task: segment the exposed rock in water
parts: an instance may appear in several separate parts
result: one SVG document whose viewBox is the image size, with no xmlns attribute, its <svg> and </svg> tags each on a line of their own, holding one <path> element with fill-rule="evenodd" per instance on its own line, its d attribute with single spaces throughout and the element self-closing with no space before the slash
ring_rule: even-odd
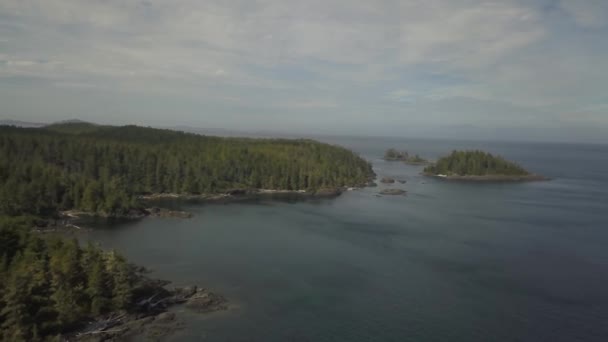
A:
<svg viewBox="0 0 608 342">
<path fill-rule="evenodd" d="M 196 312 L 200 313 L 211 312 L 220 310 L 224 310 L 227 308 L 226 304 L 226 300 L 221 296 L 203 289 L 197 289 L 195 293 L 186 301 L 185 306 L 190 309 Z"/>
<path fill-rule="evenodd" d="M 325 189 L 320 189 L 315 192 L 314 194 L 315 196 L 330 197 L 338 196 L 342 193 L 342 189 L 338 188 L 323 188 Z"/>
<path fill-rule="evenodd" d="M 404 184 L 408 181 L 405 180 L 398 180 L 399 183 Z"/>
<path fill-rule="evenodd" d="M 165 312 L 160 314 L 155 318 L 156 323 L 157 322 L 167 322 L 174 321 L 176 317 L 175 313 L 171 312 Z"/>
<path fill-rule="evenodd" d="M 369 182 L 367 185 L 367 187 L 377 187 L 378 185 L 377 183 L 372 181 L 373 182 Z"/>
<path fill-rule="evenodd" d="M 164 208 L 152 207 L 154 208 L 151 208 L 145 209 L 148 215 L 158 217 L 167 217 L 186 218 L 190 218 L 192 217 L 192 213 L 181 211 L 172 210 Z"/>
<path fill-rule="evenodd" d="M 238 188 L 236 189 L 232 189 L 225 192 L 226 195 L 234 196 L 238 196 L 249 195 L 254 194 L 258 192 L 256 189 Z"/>
<path fill-rule="evenodd" d="M 395 179 L 394 179 L 390 177 L 383 177 L 380 182 L 386 184 L 390 184 L 395 183 Z"/>
<path fill-rule="evenodd" d="M 379 192 L 382 195 L 403 195 L 407 192 L 405 190 L 401 189 L 383 189 L 383 190 Z"/>
<path fill-rule="evenodd" d="M 175 313 L 166 311 L 169 307 L 178 304 L 185 304 L 186 308 L 198 313 L 206 313 L 228 309 L 227 302 L 225 298 L 208 290 L 194 286 L 169 290 L 162 288 L 163 282 L 150 282 L 149 288 L 154 294 L 138 302 L 132 312 L 112 315 L 101 318 L 91 323 L 82 330 L 68 337 L 69 341 L 111 341 L 136 340 L 143 338 L 147 340 L 155 340 L 171 334 L 185 327 L 184 323 L 178 319 Z"/>
</svg>

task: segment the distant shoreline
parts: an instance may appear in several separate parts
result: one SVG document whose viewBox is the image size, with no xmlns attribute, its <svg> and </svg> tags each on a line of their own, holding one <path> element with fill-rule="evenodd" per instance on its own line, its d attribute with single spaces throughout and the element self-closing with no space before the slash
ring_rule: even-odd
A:
<svg viewBox="0 0 608 342">
<path fill-rule="evenodd" d="M 542 181 L 547 181 L 551 179 L 541 175 L 534 174 L 524 175 L 448 175 L 441 175 L 429 173 L 422 173 L 422 175 L 435 178 L 452 181 L 475 182 L 519 182 Z"/>
<path fill-rule="evenodd" d="M 235 189 L 220 193 L 187 194 L 171 193 L 157 193 L 141 195 L 137 198 L 152 205 L 155 200 L 171 199 L 180 200 L 190 200 L 214 203 L 223 201 L 232 202 L 247 200 L 262 196 L 282 195 L 297 196 L 304 198 L 334 198 L 340 196 L 343 192 L 371 186 L 372 182 L 356 187 L 348 187 L 326 188 L 313 191 L 303 190 L 286 190 L 264 189 Z M 61 218 L 68 219 L 74 219 L 86 217 L 95 217 L 121 219 L 131 219 L 135 220 L 147 217 L 160 217 L 191 218 L 192 214 L 186 211 L 172 210 L 160 207 L 153 206 L 146 208 L 137 208 L 131 209 L 128 213 L 119 215 L 112 215 L 102 212 L 91 212 L 73 209 L 59 212 Z M 66 222 L 66 225 L 73 226 L 70 222 Z"/>
</svg>

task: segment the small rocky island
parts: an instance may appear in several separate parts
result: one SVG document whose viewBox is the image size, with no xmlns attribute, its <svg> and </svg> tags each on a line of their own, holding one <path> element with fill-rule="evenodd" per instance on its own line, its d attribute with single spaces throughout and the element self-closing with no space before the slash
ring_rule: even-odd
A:
<svg viewBox="0 0 608 342">
<path fill-rule="evenodd" d="M 486 152 L 477 150 L 473 151 L 454 151 L 449 155 L 441 158 L 435 163 L 426 167 L 423 172 L 423 175 L 437 177 L 450 180 L 477 181 L 532 181 L 549 180 L 546 177 L 529 172 L 517 164 L 506 160 L 499 156 L 495 156 Z"/>
<path fill-rule="evenodd" d="M 390 177 L 383 177 L 380 181 L 381 183 L 386 184 L 391 184 L 395 183 L 395 179 Z"/>
<path fill-rule="evenodd" d="M 427 160 L 421 157 L 417 154 L 411 155 L 406 151 L 398 151 L 393 148 L 389 148 L 385 153 L 383 159 L 387 161 L 401 161 L 411 165 L 426 165 L 430 163 Z"/>
</svg>

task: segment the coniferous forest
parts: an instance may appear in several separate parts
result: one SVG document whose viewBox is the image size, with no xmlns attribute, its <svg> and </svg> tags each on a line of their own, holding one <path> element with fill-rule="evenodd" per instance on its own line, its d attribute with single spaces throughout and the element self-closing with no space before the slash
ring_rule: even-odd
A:
<svg viewBox="0 0 608 342">
<path fill-rule="evenodd" d="M 237 188 L 252 188 L 314 191 L 322 188 L 363 185 L 374 175 L 370 164 L 349 150 L 309 140 L 261 139 L 209 137 L 173 131 L 132 126 L 120 127 L 76 123 L 34 128 L 0 127 L 0 215 L 23 215 L 50 216 L 61 210 L 74 209 L 111 215 L 121 215 L 138 205 L 137 196 L 156 193 L 196 194 L 218 193 Z"/>
<path fill-rule="evenodd" d="M 77 241 L 58 238 L 43 238 L 29 230 L 33 223 L 22 217 L 16 218 L 0 217 L 0 341 L 41 341 L 48 340 L 59 341 L 62 334 L 82 325 L 86 319 L 91 319 L 107 313 L 131 309 L 142 277 L 138 269 L 115 252 L 106 252 L 90 244 L 84 248 L 80 247 Z"/>
<path fill-rule="evenodd" d="M 366 184 L 373 175 L 371 165 L 349 150 L 309 140 L 259 139 L 210 137 L 173 131 L 131 126 L 117 127 L 78 123 L 69 123 L 36 128 L 0 127 L 0 339 L 8 341 L 27 341 L 60 340 L 63 333 L 72 331 L 88 319 L 94 319 L 106 313 L 132 309 L 143 277 L 137 268 L 114 252 L 105 252 L 94 246 L 80 247 L 76 240 L 43 237 L 31 231 L 37 219 L 56 216 L 61 210 L 75 209 L 112 216 L 119 216 L 142 205 L 138 199 L 141 195 L 159 193 L 194 194 L 219 193 L 234 189 L 253 188 L 313 191 L 328 187 L 356 186 Z"/>
<path fill-rule="evenodd" d="M 518 165 L 499 156 L 495 156 L 489 153 L 481 151 L 453 151 L 450 155 L 441 158 L 433 165 L 428 166 L 423 170 L 427 174 L 437 175 L 441 174 L 449 176 L 453 175 L 466 176 L 470 175 L 475 176 L 497 175 L 504 176 L 526 176 L 530 173 Z"/>
</svg>

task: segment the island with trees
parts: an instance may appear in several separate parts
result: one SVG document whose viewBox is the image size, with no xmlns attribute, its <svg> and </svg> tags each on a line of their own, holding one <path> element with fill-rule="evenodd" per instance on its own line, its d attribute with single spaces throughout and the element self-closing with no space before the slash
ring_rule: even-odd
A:
<svg viewBox="0 0 608 342">
<path fill-rule="evenodd" d="M 435 163 L 426 167 L 423 171 L 423 175 L 438 177 L 451 180 L 484 181 L 530 181 L 547 180 L 546 177 L 529 172 L 517 164 L 506 160 L 499 156 L 495 156 L 489 153 L 477 150 L 472 151 L 454 151 L 449 155 L 441 158 Z"/>
<path fill-rule="evenodd" d="M 421 157 L 417 154 L 412 155 L 405 151 L 399 151 L 393 148 L 389 148 L 387 151 L 386 149 L 383 159 L 387 161 L 401 161 L 411 165 L 428 165 L 429 161 Z"/>
</svg>

